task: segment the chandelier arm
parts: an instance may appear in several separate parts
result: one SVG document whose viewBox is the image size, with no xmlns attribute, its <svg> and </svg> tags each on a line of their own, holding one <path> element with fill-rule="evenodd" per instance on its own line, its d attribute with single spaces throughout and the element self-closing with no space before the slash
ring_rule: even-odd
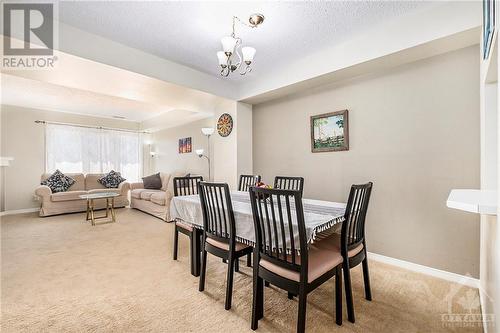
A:
<svg viewBox="0 0 500 333">
<path fill-rule="evenodd" d="M 240 54 L 240 52 L 238 52 L 238 49 L 241 48 L 242 43 L 242 39 L 241 38 L 237 38 L 237 43 L 236 43 L 234 52 L 238 57 L 239 59 L 236 65 L 236 68 L 239 68 L 241 66 L 242 62 L 242 58 Z"/>
<path fill-rule="evenodd" d="M 251 65 L 246 65 L 245 70 L 244 72 L 239 71 L 241 72 L 238 74 L 242 75 L 245 75 L 253 70 L 252 69 L 250 66 Z"/>
</svg>

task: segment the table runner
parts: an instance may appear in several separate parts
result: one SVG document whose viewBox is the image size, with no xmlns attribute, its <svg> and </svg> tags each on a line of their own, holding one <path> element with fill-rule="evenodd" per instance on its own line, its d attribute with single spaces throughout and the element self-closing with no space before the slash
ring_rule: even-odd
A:
<svg viewBox="0 0 500 333">
<path fill-rule="evenodd" d="M 308 243 L 314 242 L 317 234 L 331 228 L 338 223 L 343 221 L 346 204 L 332 202 L 308 199 L 303 199 L 304 216 L 306 232 Z M 255 241 L 254 225 L 249 192 L 231 191 L 232 204 L 235 218 L 236 236 L 237 241 L 254 247 Z M 203 229 L 203 220 L 200 199 L 199 195 L 173 197 L 171 202 L 170 213 L 173 220 L 179 220 L 189 224 L 198 229 Z M 294 225 L 294 233 L 296 236 L 296 244 L 298 244 L 298 230 L 296 225 Z"/>
</svg>

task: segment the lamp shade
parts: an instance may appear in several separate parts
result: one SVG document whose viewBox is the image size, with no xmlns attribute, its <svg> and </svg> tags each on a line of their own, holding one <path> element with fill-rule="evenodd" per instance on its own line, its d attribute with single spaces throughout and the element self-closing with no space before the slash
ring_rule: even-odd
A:
<svg viewBox="0 0 500 333">
<path fill-rule="evenodd" d="M 204 151 L 204 149 L 199 149 L 195 150 L 195 153 L 199 156 L 201 157 L 203 155 Z"/>
<path fill-rule="evenodd" d="M 204 135 L 208 136 L 213 134 L 214 132 L 214 128 L 210 127 L 205 127 L 207 128 L 202 128 L 201 130 Z"/>
<path fill-rule="evenodd" d="M 218 62 L 219 60 L 219 65 L 227 65 L 227 58 L 226 54 L 222 51 L 218 51 L 220 52 L 217 52 Z"/>
<path fill-rule="evenodd" d="M 221 39 L 222 47 L 223 45 L 223 51 L 226 53 L 234 53 L 234 49 L 237 43 L 237 39 L 234 38 L 230 36 L 226 36 Z"/>
<path fill-rule="evenodd" d="M 256 54 L 256 49 L 252 47 L 244 47 L 241 49 L 243 57 L 243 61 L 248 62 L 252 62 L 254 58 L 255 52 Z"/>
</svg>

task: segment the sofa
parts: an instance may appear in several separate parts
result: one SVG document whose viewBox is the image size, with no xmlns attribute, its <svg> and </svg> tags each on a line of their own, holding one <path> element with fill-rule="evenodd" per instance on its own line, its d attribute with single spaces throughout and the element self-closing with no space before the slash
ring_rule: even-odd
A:
<svg viewBox="0 0 500 333">
<path fill-rule="evenodd" d="M 35 193 L 39 198 L 41 202 L 41 206 L 39 216 L 47 216 L 86 211 L 87 207 L 86 200 L 78 198 L 81 195 L 90 193 L 109 192 L 115 192 L 121 195 L 114 198 L 114 208 L 129 206 L 128 193 L 131 185 L 127 182 L 120 183 L 118 188 L 107 188 L 97 180 L 106 174 L 89 174 L 85 175 L 81 173 L 66 173 L 66 175 L 72 177 L 76 182 L 65 192 L 52 193 L 51 189 L 47 186 L 41 185 L 36 188 Z M 106 204 L 106 200 L 95 200 L 95 209 L 104 209 Z M 41 176 L 42 181 L 48 178 L 51 174 L 46 173 Z"/>
<path fill-rule="evenodd" d="M 131 202 L 130 207 L 140 210 L 168 222 L 170 221 L 170 205 L 173 195 L 170 184 L 171 174 L 159 173 L 162 181 L 162 188 L 157 190 L 151 189 L 144 189 L 143 182 L 132 183 L 130 184 L 131 192 Z"/>
</svg>

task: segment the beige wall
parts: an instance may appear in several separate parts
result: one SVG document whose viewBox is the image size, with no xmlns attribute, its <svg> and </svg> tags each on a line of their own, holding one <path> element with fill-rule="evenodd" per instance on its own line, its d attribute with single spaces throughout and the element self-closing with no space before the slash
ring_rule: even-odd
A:
<svg viewBox="0 0 500 333">
<path fill-rule="evenodd" d="M 1 105 L 0 113 L 1 125 L 1 156 L 7 156 L 15 158 L 9 167 L 3 168 L 4 177 L 1 186 L 1 192 L 3 196 L 0 201 L 4 202 L 4 210 L 14 210 L 38 207 L 39 203 L 33 197 L 34 190 L 40 181 L 40 176 L 44 171 L 44 125 L 34 123 L 35 120 L 43 120 L 119 128 L 138 129 L 139 123 L 103 118 L 91 117 L 72 114 L 29 109 L 6 105 Z"/>
<path fill-rule="evenodd" d="M 368 214 L 367 241 L 369 251 L 452 272 L 479 277 L 479 216 L 446 208 L 446 200 L 451 188 L 479 188 L 479 63 L 477 47 L 471 47 L 408 65 L 380 74 L 360 78 L 339 84 L 321 87 L 262 104 L 253 106 L 253 158 L 254 172 L 262 174 L 264 181 L 271 183 L 275 175 L 299 175 L 305 177 L 305 197 L 342 202 L 346 202 L 350 184 L 373 181 L 374 188 Z M 343 109 L 349 109 L 350 150 L 345 152 L 310 153 L 310 116 Z"/>
<path fill-rule="evenodd" d="M 203 175 L 204 179 L 208 179 L 208 161 L 204 158 L 200 159 L 195 152 L 196 149 L 204 149 L 206 155 L 208 150 L 207 137 L 201 133 L 201 128 L 213 126 L 213 118 L 208 118 L 180 126 L 152 133 L 151 135 L 152 145 L 157 154 L 152 160 L 152 170 L 148 173 L 159 172 L 163 172 L 173 174 L 183 175 L 187 173 L 198 174 Z M 178 154 L 178 139 L 187 137 L 192 137 L 192 153 Z"/>
</svg>

